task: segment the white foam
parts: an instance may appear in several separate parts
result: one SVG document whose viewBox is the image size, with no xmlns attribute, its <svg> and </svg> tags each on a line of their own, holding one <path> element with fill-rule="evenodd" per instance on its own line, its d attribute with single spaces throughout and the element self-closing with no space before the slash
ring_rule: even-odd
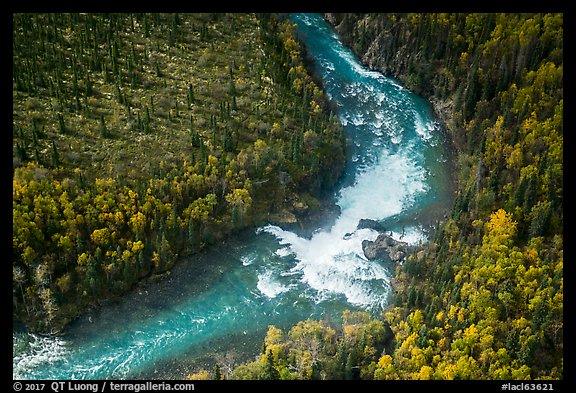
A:
<svg viewBox="0 0 576 393">
<path fill-rule="evenodd" d="M 291 270 L 302 273 L 301 280 L 316 291 L 317 299 L 324 299 L 335 294 L 343 295 L 351 303 L 363 305 L 375 305 L 381 302 L 387 290 L 388 274 L 380 264 L 366 261 L 361 246 L 363 240 L 375 240 L 377 233 L 368 229 L 355 230 L 359 220 L 365 218 L 380 220 L 393 216 L 412 206 L 418 196 L 430 189 L 426 182 L 426 172 L 418 161 L 423 158 L 414 143 L 410 143 L 414 131 L 403 128 L 412 121 L 419 141 L 427 141 L 432 138 L 435 125 L 432 121 L 425 121 L 406 94 L 396 94 L 405 89 L 395 81 L 384 77 L 381 73 L 365 68 L 351 51 L 336 41 L 332 47 L 336 57 L 330 59 L 339 69 L 338 59 L 342 59 L 352 71 L 336 82 L 343 98 L 353 98 L 357 104 L 353 110 L 348 110 L 344 102 L 337 102 L 340 108 L 339 117 L 344 126 L 362 126 L 352 131 L 362 133 L 366 130 L 378 138 L 369 141 L 369 146 L 360 145 L 363 135 L 352 138 L 356 148 L 351 159 L 356 165 L 355 183 L 340 190 L 337 201 L 342 213 L 330 230 L 314 233 L 310 239 L 300 238 L 295 234 L 270 225 L 261 229 L 276 236 L 282 246 L 275 254 L 292 253 L 298 262 Z M 410 228 L 403 233 L 403 240 L 415 244 L 426 236 L 419 228 Z M 316 23 L 307 15 L 299 17 L 307 24 Z M 328 65 L 328 60 L 320 59 L 324 66 Z"/>
<path fill-rule="evenodd" d="M 380 72 L 369 70 L 359 63 L 354 54 L 348 49 L 341 45 L 337 50 L 342 58 L 348 62 L 357 74 L 367 78 L 384 81 L 384 76 Z"/>
<path fill-rule="evenodd" d="M 365 239 L 374 240 L 377 235 L 375 231 L 367 229 L 357 231 L 343 240 L 340 228 L 336 225 L 328 232 L 319 232 L 314 234 L 311 239 L 300 238 L 295 234 L 272 225 L 267 225 L 263 230 L 276 236 L 282 245 L 288 245 L 296 256 L 298 263 L 290 271 L 302 274 L 302 282 L 317 291 L 315 300 L 319 302 L 335 295 L 344 295 L 347 301 L 353 304 L 363 306 L 376 306 L 382 304 L 387 293 L 388 276 L 386 271 L 380 264 L 368 261 L 363 256 L 361 242 Z M 270 276 L 259 276 L 259 290 L 261 284 L 267 283 L 266 279 Z M 279 286 L 275 283 L 271 288 L 275 291 L 286 290 L 286 287 Z M 375 291 L 373 285 L 377 282 L 380 291 Z"/>
<path fill-rule="evenodd" d="M 263 294 L 269 298 L 274 298 L 278 295 L 287 291 L 291 288 L 283 285 L 276 280 L 275 280 L 271 271 L 267 270 L 267 271 L 258 274 L 258 278 L 257 289 Z"/>
<path fill-rule="evenodd" d="M 255 257 L 251 256 L 241 256 L 241 258 L 240 259 L 243 265 L 244 266 L 248 266 L 252 264 L 256 259 Z"/>
<path fill-rule="evenodd" d="M 427 188 L 425 181 L 425 171 L 415 163 L 408 158 L 398 154 L 392 154 L 383 149 L 376 164 L 367 168 L 357 176 L 356 182 L 352 185 L 341 190 L 337 203 L 342 208 L 342 215 L 338 221 L 342 220 L 347 218 L 345 232 L 352 232 L 361 218 L 382 219 L 400 213 L 405 206 L 410 204 L 418 193 L 424 192 Z"/>
<path fill-rule="evenodd" d="M 388 98 L 386 94 L 384 92 L 380 91 L 381 92 L 377 92 L 375 96 L 375 101 L 376 106 L 380 106 L 386 101 L 387 104 L 388 102 Z"/>
<path fill-rule="evenodd" d="M 435 128 L 435 123 L 432 119 L 426 122 L 425 123 L 422 117 L 418 111 L 414 110 L 414 126 L 417 133 L 425 142 L 431 139 L 433 135 L 432 133 Z"/>
<path fill-rule="evenodd" d="M 361 113 L 356 113 L 358 114 L 353 115 L 350 121 L 356 126 L 364 125 L 365 124 L 364 117 Z"/>
<path fill-rule="evenodd" d="M 378 136 L 382 135 L 383 130 L 387 134 L 392 136 L 403 133 L 403 129 L 396 119 L 388 114 L 389 110 L 387 109 L 382 109 L 374 113 L 374 119 L 372 123 L 373 128 L 373 133 Z"/>
<path fill-rule="evenodd" d="M 323 68 L 329 71 L 333 71 L 335 70 L 335 66 L 333 63 L 326 59 L 321 59 L 320 62 Z"/>
<path fill-rule="evenodd" d="M 276 236 L 281 246 L 277 253 L 285 254 L 292 253 L 298 262 L 291 270 L 301 273 L 301 281 L 316 291 L 316 300 L 321 301 L 334 295 L 343 296 L 352 304 L 369 307 L 384 304 L 388 291 L 388 273 L 382 265 L 366 260 L 363 254 L 362 240 L 374 240 L 379 233 L 369 229 L 355 230 L 359 220 L 365 218 L 380 220 L 399 213 L 410 204 L 419 193 L 426 191 L 425 171 L 411 159 L 409 151 L 401 151 L 394 154 L 383 148 L 375 158 L 377 162 L 360 170 L 353 185 L 341 189 L 337 202 L 341 209 L 341 214 L 330 230 L 315 232 L 310 239 L 302 238 L 293 233 L 272 225 L 258 229 Z M 288 289 L 273 280 L 271 274 L 267 273 L 258 275 L 258 289 L 270 298 Z M 404 233 L 409 238 L 419 239 L 417 232 Z"/>
<path fill-rule="evenodd" d="M 28 379 L 30 372 L 41 365 L 54 363 L 65 360 L 69 354 L 66 341 L 61 338 L 57 337 L 41 336 L 33 334 L 28 334 L 27 337 L 13 338 L 14 342 L 19 339 L 22 340 L 28 340 L 27 349 L 21 353 L 16 354 L 13 358 L 13 379 Z"/>
<path fill-rule="evenodd" d="M 289 247 L 284 247 L 286 248 L 281 248 L 276 251 L 275 254 L 276 255 L 280 257 L 285 257 L 291 255 L 292 253 Z"/>
<path fill-rule="evenodd" d="M 395 239 L 404 242 L 408 243 L 410 245 L 420 245 L 428 240 L 426 233 L 421 226 L 411 226 L 409 227 L 405 227 L 403 231 L 391 231 L 391 236 Z"/>
<path fill-rule="evenodd" d="M 300 20 L 305 24 L 310 26 L 311 24 L 312 26 L 312 20 L 310 16 L 304 13 L 303 13 L 299 15 Z"/>
<path fill-rule="evenodd" d="M 341 95 L 344 97 L 358 97 L 359 99 L 358 95 L 364 96 L 367 92 L 366 91 L 366 86 L 363 84 L 359 82 L 354 82 L 352 83 L 348 83 L 343 86 L 342 87 L 341 91 L 342 91 Z"/>
</svg>

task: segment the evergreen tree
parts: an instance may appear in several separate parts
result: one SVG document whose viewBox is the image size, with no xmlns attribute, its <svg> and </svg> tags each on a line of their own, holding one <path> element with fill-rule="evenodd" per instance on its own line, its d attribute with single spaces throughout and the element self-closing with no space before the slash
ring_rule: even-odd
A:
<svg viewBox="0 0 576 393">
<path fill-rule="evenodd" d="M 100 116 L 100 125 L 99 129 L 101 137 L 105 138 L 109 138 L 111 135 L 108 130 L 106 126 L 106 125 L 103 113 Z"/>
<path fill-rule="evenodd" d="M 215 364 L 213 370 L 212 379 L 215 380 L 221 380 L 223 379 L 222 376 L 220 368 L 221 367 L 217 364 Z"/>
<path fill-rule="evenodd" d="M 52 164 L 55 168 L 56 167 L 60 165 L 60 160 L 58 151 L 54 139 L 52 142 Z"/>
<path fill-rule="evenodd" d="M 274 364 L 274 356 L 271 350 L 269 348 L 266 354 L 266 363 L 262 374 L 261 379 L 266 380 L 278 380 L 280 377 L 280 375 Z"/>
</svg>

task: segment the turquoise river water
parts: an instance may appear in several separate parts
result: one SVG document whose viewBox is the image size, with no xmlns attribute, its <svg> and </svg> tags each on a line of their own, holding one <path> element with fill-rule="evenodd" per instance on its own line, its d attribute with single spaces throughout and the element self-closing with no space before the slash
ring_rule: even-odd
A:
<svg viewBox="0 0 576 393">
<path fill-rule="evenodd" d="M 13 379 L 127 379 L 180 378 L 214 360 L 231 363 L 254 356 L 258 352 L 268 326 L 273 325 L 286 329 L 299 321 L 309 318 L 338 321 L 344 309 L 363 310 L 378 313 L 388 304 L 390 272 L 379 263 L 366 260 L 361 247 L 362 240 L 376 238 L 377 232 L 369 229 L 355 230 L 361 218 L 379 220 L 398 238 L 413 244 L 427 240 L 427 226 L 448 206 L 450 199 L 449 161 L 444 136 L 428 102 L 408 91 L 395 81 L 364 67 L 350 50 L 343 46 L 330 26 L 320 15 L 295 14 L 290 17 L 298 26 L 298 32 L 315 64 L 315 70 L 331 100 L 335 102 L 348 139 L 347 168 L 335 197 L 342 213 L 328 227 L 324 226 L 307 239 L 273 225 L 263 226 L 228 241 L 222 246 L 180 261 L 168 277 L 135 290 L 122 299 L 91 312 L 70 325 L 64 336 L 54 337 L 34 335 L 15 325 L 13 332 Z"/>
</svg>

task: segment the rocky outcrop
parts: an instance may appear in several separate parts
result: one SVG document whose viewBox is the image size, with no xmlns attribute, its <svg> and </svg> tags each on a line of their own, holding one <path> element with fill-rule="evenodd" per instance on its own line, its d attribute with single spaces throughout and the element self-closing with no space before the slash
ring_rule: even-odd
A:
<svg viewBox="0 0 576 393">
<path fill-rule="evenodd" d="M 386 263 L 398 263 L 404 260 L 408 252 L 408 244 L 405 242 L 398 241 L 394 239 L 389 235 L 385 233 L 381 233 L 374 241 L 366 240 L 362 241 L 362 247 L 365 257 L 370 260 L 379 260 Z"/>
<path fill-rule="evenodd" d="M 356 230 L 365 229 L 371 229 L 380 232 L 382 232 L 386 231 L 385 227 L 379 222 L 375 220 L 369 219 L 360 219 L 357 226 Z"/>
<path fill-rule="evenodd" d="M 268 215 L 267 219 L 270 224 L 277 225 L 283 229 L 291 231 L 301 237 L 310 238 L 318 229 L 329 229 L 341 212 L 340 208 L 335 202 L 334 197 L 329 197 L 317 199 L 307 195 L 303 198 L 295 194 L 285 200 L 285 206 L 274 213 Z"/>
<path fill-rule="evenodd" d="M 417 34 L 411 33 L 401 17 L 397 22 L 392 22 L 393 16 L 367 14 L 325 13 L 324 18 L 334 27 L 342 41 L 354 51 L 364 65 L 389 77 L 393 77 L 401 82 L 407 88 L 430 101 L 438 117 L 449 130 L 456 134 L 458 127 L 454 118 L 453 95 L 447 95 L 440 93 L 444 88 L 443 81 L 449 77 L 443 69 L 439 69 L 434 60 L 426 56 L 420 51 L 415 51 L 414 47 L 418 47 Z"/>
</svg>

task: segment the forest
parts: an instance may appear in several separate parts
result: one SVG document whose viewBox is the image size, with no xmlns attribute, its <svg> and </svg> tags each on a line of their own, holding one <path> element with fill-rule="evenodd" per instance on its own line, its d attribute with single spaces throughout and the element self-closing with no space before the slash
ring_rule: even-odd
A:
<svg viewBox="0 0 576 393">
<path fill-rule="evenodd" d="M 457 152 L 457 196 L 451 212 L 428 243 L 396 267 L 394 299 L 380 317 L 362 313 L 344 313 L 341 327 L 322 321 L 304 321 L 285 331 L 270 326 L 257 359 L 231 368 L 216 367 L 190 375 L 191 379 L 503 379 L 563 379 L 563 14 L 325 14 L 339 34 L 368 67 L 398 79 L 415 92 L 430 100 L 449 132 Z"/>
<path fill-rule="evenodd" d="M 34 332 L 57 333 L 85 310 L 122 295 L 142 281 L 168 274 L 177 259 L 200 251 L 229 235 L 268 221 L 294 225 L 304 218 L 319 213 L 345 165 L 343 132 L 326 97 L 309 75 L 292 25 L 271 14 L 14 14 L 13 19 L 13 316 Z"/>
<path fill-rule="evenodd" d="M 122 295 L 140 282 L 168 274 L 178 259 L 199 252 L 227 236 L 265 222 L 293 224 L 322 210 L 345 165 L 344 134 L 326 96 L 310 75 L 293 25 L 274 14 L 126 14 L 13 14 L 13 317 L 38 333 L 58 332 L 85 310 Z M 339 324 L 308 319 L 284 330 L 270 325 L 257 358 L 241 364 L 219 365 L 187 375 L 191 379 L 563 379 L 563 14 L 411 13 L 406 14 L 325 14 L 340 36 L 368 67 L 400 80 L 407 88 L 431 101 L 455 148 L 457 193 L 453 207 L 430 240 L 395 268 L 393 297 L 382 315 L 345 311 Z"/>
</svg>

